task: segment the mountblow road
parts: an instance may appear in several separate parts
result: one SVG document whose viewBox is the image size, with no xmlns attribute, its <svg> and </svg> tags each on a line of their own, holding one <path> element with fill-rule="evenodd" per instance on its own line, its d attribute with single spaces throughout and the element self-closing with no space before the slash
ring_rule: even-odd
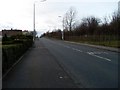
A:
<svg viewBox="0 0 120 90">
<path fill-rule="evenodd" d="M 44 58 L 40 58 L 39 60 L 45 59 L 48 57 L 46 53 L 43 52 L 43 54 L 41 53 L 42 49 L 46 49 L 54 59 L 54 61 L 58 63 L 61 68 L 65 71 L 66 75 L 72 79 L 69 82 L 74 82 L 75 85 L 77 85 L 77 87 L 82 88 L 118 88 L 118 55 L 119 53 L 101 49 L 99 49 L 92 47 L 84 45 L 73 43 L 72 43 L 65 41 L 49 39 L 45 38 L 42 38 L 36 41 L 37 45 L 36 50 L 39 50 L 39 54 L 37 52 L 37 54 L 34 58 L 40 57 L 38 56 L 40 55 L 38 54 L 44 55 Z M 19 69 L 15 71 L 15 69 L 10 72 L 10 75 L 8 72 L 8 74 L 3 81 L 3 87 L 11 87 L 9 86 L 11 82 L 16 82 L 17 84 L 17 78 L 21 76 L 24 77 L 28 77 L 26 73 L 24 73 L 21 75 L 20 72 L 23 72 L 19 67 L 21 67 L 22 67 L 24 71 L 25 66 L 29 69 L 28 66 L 33 66 L 28 63 L 29 62 L 31 62 L 34 66 L 35 61 L 28 61 L 27 59 L 26 63 L 24 58 L 28 57 L 26 54 L 26 57 L 23 57 L 24 61 L 26 65 L 19 66 L 23 63 L 19 63 L 18 66 Z M 51 84 L 50 83 L 52 79 L 49 79 L 51 73 L 50 70 L 46 71 L 46 72 L 50 72 L 47 75 L 47 76 L 49 80 L 49 84 Z M 46 64 L 44 64 L 44 67 L 47 67 L 47 69 L 49 69 L 49 63 L 48 64 L 46 60 Z M 42 75 L 38 77 L 41 77 L 43 80 L 46 79 L 44 75 Z M 35 72 L 35 73 L 31 73 L 31 75 L 37 74 L 38 74 L 39 70 Z M 71 83 L 67 86 L 64 85 L 67 83 L 66 81 L 63 86 L 64 87 L 69 87 L 69 85 L 71 85 Z M 53 87 L 54 87 L 57 82 L 55 82 L 54 84 L 53 82 Z M 35 65 L 34 67 L 38 68 L 39 66 Z M 41 72 L 42 73 L 44 74 L 45 71 L 42 71 Z M 31 82 L 29 79 L 27 80 L 30 82 Z M 32 49 L 29 51 L 32 52 Z M 37 75 L 36 76 L 35 80 L 36 78 L 37 80 Z M 21 84 L 19 81 L 18 84 Z M 27 84 L 31 84 L 32 85 L 31 83 L 27 83 Z M 39 62 L 36 62 L 39 64 L 40 60 Z M 56 68 L 58 67 L 54 67 L 52 68 Z M 59 78 L 63 78 L 65 77 L 61 77 Z M 22 79 L 24 80 L 24 78 L 20 78 Z M 49 88 L 50 86 L 48 84 L 48 86 Z M 35 82 L 37 81 L 32 80 Z M 34 47 L 33 50 L 35 50 Z M 46 69 L 45 68 L 41 68 L 44 69 Z M 21 61 L 22 62 L 23 62 L 23 60 Z M 24 81 L 22 82 L 25 83 Z M 40 83 L 43 81 L 39 82 Z M 59 83 L 58 85 L 59 88 Z M 70 87 L 75 87 L 73 86 Z M 33 70 L 35 71 L 35 69 Z M 59 80 L 57 81 L 59 82 Z M 24 87 L 23 85 L 22 87 Z M 31 68 L 32 70 L 32 67 Z M 14 79 L 15 77 L 15 80 Z M 37 85 L 36 86 L 37 88 Z"/>
</svg>

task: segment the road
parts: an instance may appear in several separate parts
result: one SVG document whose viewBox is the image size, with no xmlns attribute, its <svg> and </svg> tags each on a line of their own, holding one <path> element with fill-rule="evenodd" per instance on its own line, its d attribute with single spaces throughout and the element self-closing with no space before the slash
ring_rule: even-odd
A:
<svg viewBox="0 0 120 90">
<path fill-rule="evenodd" d="M 9 73 L 4 75 L 3 78 L 2 88 L 4 89 L 5 88 L 76 88 L 77 86 L 71 78 L 64 70 L 61 66 L 56 60 L 56 59 L 48 50 L 41 41 L 35 41 L 35 43 L 32 48 L 31 48 L 26 52 L 15 66 L 11 69 Z"/>
<path fill-rule="evenodd" d="M 51 74 L 49 67 L 52 67 L 51 69 L 53 69 L 52 72 L 53 74 L 57 74 L 53 71 L 60 71 L 58 70 L 54 70 L 55 68 L 59 68 L 61 73 L 64 76 L 59 78 L 68 77 L 61 82 L 58 78 L 58 82 L 51 84 L 53 85 L 52 87 L 73 87 L 77 87 L 75 86 L 82 88 L 117 88 L 118 86 L 118 53 L 101 49 L 99 49 L 83 45 L 76 44 L 58 40 L 52 40 L 44 38 L 42 38 L 38 40 L 39 44 L 40 45 L 42 44 L 42 46 L 38 46 L 37 50 L 40 50 L 36 52 L 34 57 L 32 57 L 36 59 L 38 56 L 44 61 L 31 61 L 25 59 L 25 57 L 23 58 L 26 60 L 22 60 L 22 62 L 25 62 L 22 65 L 20 64 L 17 65 L 18 69 L 15 69 L 6 76 L 5 80 L 3 80 L 3 85 L 4 87 L 8 87 L 13 86 L 9 84 L 12 82 L 13 82 L 17 83 L 18 77 L 22 77 L 18 79 L 20 80 L 18 81 L 22 81 L 23 78 L 25 82 L 21 85 L 18 85 L 18 87 L 22 87 L 20 86 L 28 84 L 31 85 L 31 84 L 27 83 L 30 82 L 26 73 L 29 73 L 33 75 L 35 77 L 33 78 L 30 74 L 29 77 L 32 77 L 35 84 L 33 84 L 34 87 L 37 87 L 36 83 L 35 83 L 38 77 L 43 79 L 42 80 L 44 81 L 44 79 L 47 81 L 40 87 L 45 87 L 45 85 L 47 82 L 51 82 L 50 76 L 55 76 Z M 33 73 L 32 71 L 30 72 L 22 73 L 23 71 L 21 70 L 33 69 L 36 70 L 33 68 L 37 66 L 38 69 Z M 42 71 L 42 75 L 38 73 L 39 71 L 39 68 L 43 68 L 41 69 Z M 42 63 L 41 65 L 45 67 L 44 68 L 37 65 L 38 64 Z M 33 55 L 31 54 L 27 55 L 26 57 L 31 56 Z M 48 75 L 49 74 L 48 80 L 44 78 L 46 78 Z M 46 63 L 43 64 L 42 62 L 45 61 L 46 59 Z M 74 85 L 72 82 L 72 80 L 76 84 Z M 41 83 L 42 81 L 38 81 L 38 83 Z M 53 81 L 57 79 L 56 78 L 54 79 L 53 77 Z M 47 53 L 43 50 L 47 50 Z M 49 61 L 49 57 L 50 59 L 52 61 Z M 55 61 L 57 63 L 54 65 Z M 46 75 L 44 77 L 44 74 L 48 74 Z M 60 84 L 58 84 L 56 83 L 60 82 Z M 48 85 L 48 87 L 51 87 L 51 86 Z M 17 84 L 21 84 L 20 82 Z M 61 84 L 62 82 L 63 84 L 62 86 Z M 45 72 L 43 71 L 46 70 Z M 53 62 L 54 60 L 54 64 Z M 53 67 L 52 66 L 53 63 Z"/>
<path fill-rule="evenodd" d="M 52 55 L 54 55 L 64 68 L 71 76 L 75 81 L 76 83 L 77 84 L 83 87 L 88 88 L 113 88 L 118 87 L 118 53 L 113 52 L 105 50 L 95 48 L 82 45 L 75 44 L 61 41 L 44 39 L 41 39 L 41 40 L 49 51 L 50 51 Z"/>
</svg>

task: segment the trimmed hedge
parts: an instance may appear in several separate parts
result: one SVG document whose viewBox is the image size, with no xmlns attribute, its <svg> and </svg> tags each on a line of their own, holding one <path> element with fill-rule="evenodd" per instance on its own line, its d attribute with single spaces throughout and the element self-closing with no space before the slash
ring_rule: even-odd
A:
<svg viewBox="0 0 120 90">
<path fill-rule="evenodd" d="M 28 49 L 32 46 L 33 42 L 32 40 L 28 40 L 26 41 L 22 41 L 22 43 L 15 44 L 5 45 L 2 46 L 2 74 L 3 74 L 17 61 Z"/>
</svg>

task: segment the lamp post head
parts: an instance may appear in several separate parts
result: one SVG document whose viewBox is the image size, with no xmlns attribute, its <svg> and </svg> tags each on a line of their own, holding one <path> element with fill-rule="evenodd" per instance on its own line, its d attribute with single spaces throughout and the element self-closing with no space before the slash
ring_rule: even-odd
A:
<svg viewBox="0 0 120 90">
<path fill-rule="evenodd" d="M 63 16 L 57 16 L 61 18 Z"/>
<path fill-rule="evenodd" d="M 41 0 L 39 1 L 35 1 L 34 4 L 38 2 L 44 2 L 48 0 Z"/>
<path fill-rule="evenodd" d="M 39 2 L 44 2 L 48 0 L 42 0 Z"/>
</svg>

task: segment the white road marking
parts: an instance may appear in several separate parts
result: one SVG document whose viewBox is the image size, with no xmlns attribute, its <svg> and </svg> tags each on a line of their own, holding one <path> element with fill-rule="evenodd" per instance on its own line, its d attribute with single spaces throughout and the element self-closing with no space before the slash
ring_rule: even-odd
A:
<svg viewBox="0 0 120 90">
<path fill-rule="evenodd" d="M 107 54 L 109 53 L 105 52 L 94 51 L 92 52 L 87 52 L 89 55 L 89 53 L 92 54 Z"/>
<path fill-rule="evenodd" d="M 109 54 L 106 52 L 88 52 L 86 53 L 92 56 L 96 56 L 95 57 L 103 59 L 108 61 L 112 61 L 110 59 L 106 58 L 96 55 L 94 54 L 100 54 L 104 53 L 105 54 Z M 84 52 L 80 50 L 75 48 L 70 48 L 72 47 L 61 44 L 57 44 L 64 47 L 69 48 L 75 51 L 82 52 Z"/>
<path fill-rule="evenodd" d="M 68 48 L 72 49 L 79 52 L 84 52 L 80 50 L 75 48 L 71 48 L 70 46 L 66 46 L 62 44 L 58 44 L 58 45 Z"/>
<path fill-rule="evenodd" d="M 92 54 L 95 56 L 99 58 L 107 60 L 108 61 L 112 61 L 110 59 L 106 58 L 96 55 Z"/>
<path fill-rule="evenodd" d="M 59 45 L 67 48 L 71 48 L 68 46 L 66 46 L 62 44 L 57 44 Z"/>
<path fill-rule="evenodd" d="M 76 51 L 82 52 L 84 52 L 80 50 L 75 48 L 71 48 Z"/>
<path fill-rule="evenodd" d="M 70 48 L 69 46 L 65 46 L 63 47 Z"/>
<path fill-rule="evenodd" d="M 88 54 L 99 58 L 109 61 L 112 61 L 110 59 L 106 58 L 96 55 L 95 54 L 91 52 L 87 52 Z"/>
<path fill-rule="evenodd" d="M 83 51 L 77 49 L 76 51 L 83 52 Z"/>
<path fill-rule="evenodd" d="M 95 54 L 92 52 L 86 52 L 89 54 Z"/>
<path fill-rule="evenodd" d="M 103 52 L 103 53 L 108 54 L 107 52 Z"/>
<path fill-rule="evenodd" d="M 77 49 L 73 48 L 71 49 L 75 50 Z"/>
</svg>

